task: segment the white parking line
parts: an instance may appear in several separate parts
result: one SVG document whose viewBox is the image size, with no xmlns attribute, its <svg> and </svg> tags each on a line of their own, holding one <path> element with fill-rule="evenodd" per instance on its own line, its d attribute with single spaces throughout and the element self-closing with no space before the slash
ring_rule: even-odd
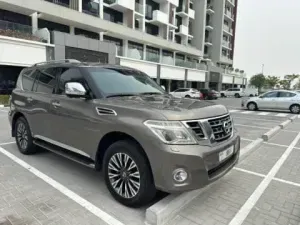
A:
<svg viewBox="0 0 300 225">
<path fill-rule="evenodd" d="M 12 142 L 10 142 L 0 143 L 0 146 L 10 145 L 11 144 L 15 144 L 17 142 L 14 141 Z"/>
<path fill-rule="evenodd" d="M 276 174 L 282 166 L 283 164 L 291 153 L 293 149 L 299 140 L 300 138 L 300 131 L 296 137 L 283 154 L 270 171 L 267 175 L 248 199 L 244 205 L 243 205 L 239 211 L 231 221 L 228 225 L 241 225 L 257 202 L 264 192 L 268 186 L 274 178 Z"/>
<path fill-rule="evenodd" d="M 283 183 L 288 184 L 295 186 L 300 187 L 300 184 L 298 183 L 293 182 L 281 179 L 277 178 L 275 178 L 272 180 L 278 181 Z"/>
<path fill-rule="evenodd" d="M 244 114 L 251 114 L 255 112 L 253 111 L 245 111 L 240 113 Z"/>
<path fill-rule="evenodd" d="M 285 117 L 289 115 L 290 114 L 283 113 L 279 113 L 274 116 L 281 117 Z"/>
<path fill-rule="evenodd" d="M 110 225 L 124 225 L 124 224 L 109 214 L 103 211 L 94 205 L 78 195 L 61 184 L 51 178 L 25 162 L 14 155 L 10 153 L 1 147 L 0 148 L 0 152 L 21 166 L 41 179 L 63 194 L 68 197 L 99 218 L 105 222 Z"/>
<path fill-rule="evenodd" d="M 255 175 L 261 177 L 266 177 L 266 175 L 258 173 L 251 171 L 236 167 L 234 167 L 235 170 L 250 174 Z"/>
<path fill-rule="evenodd" d="M 267 115 L 271 113 L 269 112 L 262 112 L 258 113 L 258 115 Z"/>
</svg>

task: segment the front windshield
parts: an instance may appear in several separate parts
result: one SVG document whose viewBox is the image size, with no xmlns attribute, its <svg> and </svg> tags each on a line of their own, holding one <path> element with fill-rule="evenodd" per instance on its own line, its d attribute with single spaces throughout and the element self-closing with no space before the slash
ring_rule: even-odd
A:
<svg viewBox="0 0 300 225">
<path fill-rule="evenodd" d="M 131 95 L 148 94 L 146 93 L 153 94 L 165 94 L 165 91 L 154 81 L 150 77 L 143 73 L 135 70 L 114 68 L 102 68 L 92 67 L 87 69 L 97 87 L 107 96 L 114 95 Z"/>
</svg>

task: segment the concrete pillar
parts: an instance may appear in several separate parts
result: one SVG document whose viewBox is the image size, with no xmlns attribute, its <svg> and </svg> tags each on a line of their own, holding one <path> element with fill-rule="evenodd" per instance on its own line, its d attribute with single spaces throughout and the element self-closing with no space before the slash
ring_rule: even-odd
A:
<svg viewBox="0 0 300 225">
<path fill-rule="evenodd" d="M 185 73 L 184 82 L 184 88 L 187 88 L 187 84 L 188 74 L 188 69 L 185 69 Z"/>
<path fill-rule="evenodd" d="M 126 57 L 128 56 L 128 40 L 124 40 L 123 43 L 123 56 Z"/>
<path fill-rule="evenodd" d="M 32 29 L 32 33 L 35 34 L 38 30 L 38 13 L 36 12 L 32 14 L 31 13 L 31 17 L 32 25 L 31 23 Z"/>
<path fill-rule="evenodd" d="M 71 35 L 75 35 L 75 27 L 74 26 L 70 26 L 70 33 Z"/>
<path fill-rule="evenodd" d="M 204 87 L 205 89 L 209 89 L 209 82 L 205 82 L 205 86 Z"/>
<path fill-rule="evenodd" d="M 176 54 L 177 53 L 173 52 L 173 57 L 174 61 L 173 59 L 173 65 L 176 65 Z"/>
<path fill-rule="evenodd" d="M 218 90 L 216 91 L 221 91 L 222 89 L 222 88 L 223 74 L 220 73 L 219 81 L 218 84 L 217 88 Z"/>
<path fill-rule="evenodd" d="M 160 52 L 159 55 L 160 53 L 159 63 L 162 63 L 163 51 L 163 50 L 164 49 L 160 48 Z"/>
<path fill-rule="evenodd" d="M 161 65 L 158 64 L 157 67 L 157 76 L 156 80 L 157 84 L 161 85 L 160 84 L 160 77 Z"/>
<path fill-rule="evenodd" d="M 168 85 L 167 90 L 168 93 L 172 92 L 171 91 L 171 80 L 167 80 Z"/>
<path fill-rule="evenodd" d="M 103 0 L 99 0 L 99 16 L 102 20 L 104 17 L 104 13 L 103 8 L 104 10 L 103 4 Z"/>
<path fill-rule="evenodd" d="M 142 0 L 141 3 L 143 7 L 143 15 L 146 15 L 146 0 Z M 145 32 L 146 31 L 145 16 L 144 16 L 141 21 L 142 21 L 142 31 Z"/>
<path fill-rule="evenodd" d="M 146 51 L 147 47 L 146 49 L 147 45 L 145 43 L 143 46 L 143 60 L 146 60 Z"/>
<path fill-rule="evenodd" d="M 82 0 L 78 0 L 78 11 L 81 12 L 82 12 Z"/>
<path fill-rule="evenodd" d="M 99 32 L 99 40 L 102 42 L 104 40 L 103 35 L 104 37 L 104 32 Z"/>
<path fill-rule="evenodd" d="M 234 87 L 235 81 L 235 77 L 233 77 L 232 88 Z"/>
</svg>

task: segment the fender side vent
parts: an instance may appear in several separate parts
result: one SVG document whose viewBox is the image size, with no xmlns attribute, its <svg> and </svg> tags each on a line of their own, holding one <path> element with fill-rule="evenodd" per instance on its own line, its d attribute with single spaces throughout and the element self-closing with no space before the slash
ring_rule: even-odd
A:
<svg viewBox="0 0 300 225">
<path fill-rule="evenodd" d="M 114 110 L 106 108 L 96 107 L 96 112 L 97 110 L 98 115 L 117 115 L 117 114 Z"/>
</svg>

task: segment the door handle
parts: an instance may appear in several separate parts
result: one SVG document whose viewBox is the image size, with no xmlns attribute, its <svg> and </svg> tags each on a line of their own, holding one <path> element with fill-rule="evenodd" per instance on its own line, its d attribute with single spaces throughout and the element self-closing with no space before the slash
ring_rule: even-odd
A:
<svg viewBox="0 0 300 225">
<path fill-rule="evenodd" d="M 59 102 L 54 102 L 50 103 L 55 107 L 53 108 L 57 108 L 61 106 Z"/>
</svg>

